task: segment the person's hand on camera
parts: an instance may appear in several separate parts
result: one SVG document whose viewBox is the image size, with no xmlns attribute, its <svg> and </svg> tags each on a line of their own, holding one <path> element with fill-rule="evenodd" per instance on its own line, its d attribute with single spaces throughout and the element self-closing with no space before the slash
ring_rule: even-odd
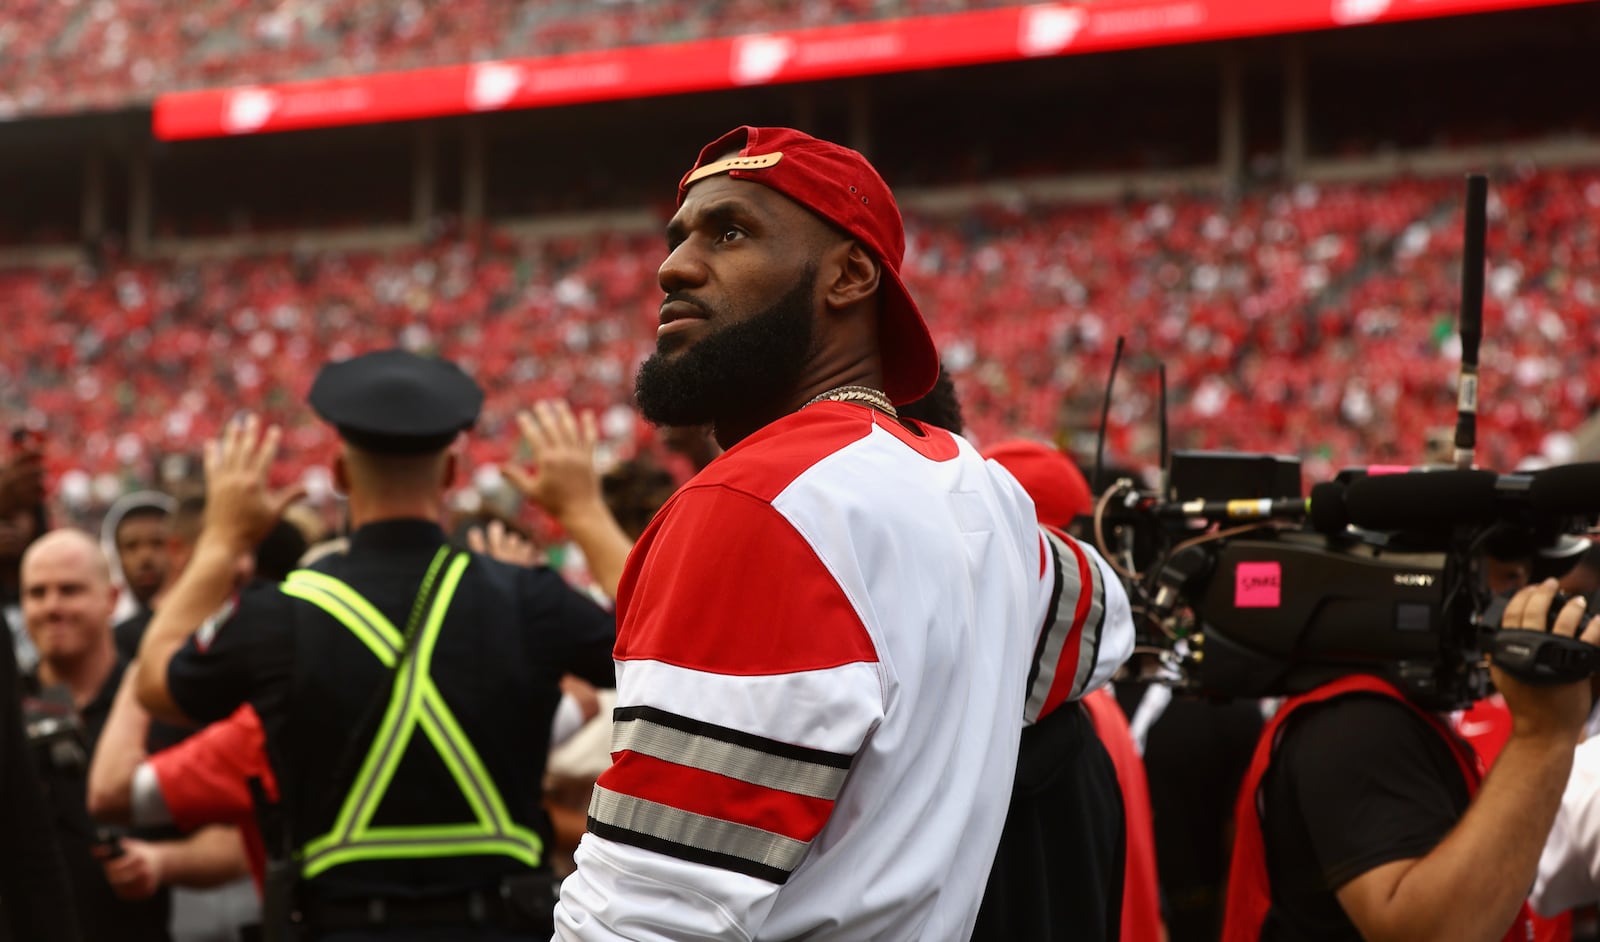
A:
<svg viewBox="0 0 1600 942">
<path fill-rule="evenodd" d="M 1593 704 L 1589 679 L 1551 686 L 1533 686 L 1522 682 L 1497 667 L 1492 667 L 1493 681 L 1506 700 L 1513 718 L 1513 734 L 1527 738 L 1556 737 L 1576 745 Z M 1581 596 L 1571 599 L 1559 610 L 1552 627 L 1549 614 L 1558 589 L 1557 580 L 1551 579 L 1518 591 L 1509 602 L 1501 621 L 1502 628 L 1545 632 L 1548 625 L 1553 633 L 1600 645 L 1600 616 L 1588 615 L 1586 600 Z"/>
<path fill-rule="evenodd" d="M 600 478 L 595 466 L 595 450 L 599 437 L 596 419 L 592 411 L 576 415 L 565 401 L 539 401 L 533 408 L 518 415 L 518 422 L 525 441 L 531 450 L 534 467 L 532 471 L 508 464 L 501 470 L 506 478 L 526 497 L 559 521 L 563 521 L 568 514 L 603 506 Z"/>
<path fill-rule="evenodd" d="M 268 476 L 277 451 L 281 432 L 276 425 L 263 430 L 257 416 L 251 415 L 244 419 L 229 422 L 221 438 L 206 444 L 204 455 L 206 489 L 205 534 L 241 551 L 254 547 L 269 534 L 287 506 L 304 495 L 304 488 L 297 486 L 274 492 L 268 486 Z"/>
<path fill-rule="evenodd" d="M 118 899 L 130 901 L 142 900 L 153 896 L 162 884 L 161 856 L 158 847 L 147 842 L 131 838 L 121 838 L 120 843 L 121 853 L 115 857 L 106 857 L 104 852 L 99 852 L 107 880 Z"/>
</svg>

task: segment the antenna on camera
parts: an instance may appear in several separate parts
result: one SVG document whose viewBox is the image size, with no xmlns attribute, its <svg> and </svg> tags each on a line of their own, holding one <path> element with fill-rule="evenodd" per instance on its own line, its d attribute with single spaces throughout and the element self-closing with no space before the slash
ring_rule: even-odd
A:
<svg viewBox="0 0 1600 942">
<path fill-rule="evenodd" d="M 1458 388 L 1458 414 L 1455 435 L 1454 460 L 1458 468 L 1471 469 L 1475 462 L 1476 419 L 1479 383 L 1479 347 L 1482 335 L 1486 229 L 1487 179 L 1484 174 L 1471 174 L 1467 176 L 1459 329 L 1461 344 L 1461 364 Z"/>
<path fill-rule="evenodd" d="M 1159 363 L 1158 368 L 1159 390 L 1158 412 L 1159 430 L 1159 452 L 1160 496 L 1162 500 L 1170 500 L 1169 460 L 1170 454 L 1169 450 L 1168 397 L 1165 363 Z"/>
<path fill-rule="evenodd" d="M 1117 372 L 1124 346 L 1124 337 L 1119 336 L 1116 343 L 1101 414 L 1097 439 L 1094 472 L 1091 482 L 1091 490 L 1100 490 L 1103 471 L 1103 458 L 1109 411 Z"/>
</svg>

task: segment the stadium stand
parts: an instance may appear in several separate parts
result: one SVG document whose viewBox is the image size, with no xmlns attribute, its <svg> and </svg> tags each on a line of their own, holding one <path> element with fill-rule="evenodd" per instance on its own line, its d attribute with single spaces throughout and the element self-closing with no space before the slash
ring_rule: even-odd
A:
<svg viewBox="0 0 1600 942">
<path fill-rule="evenodd" d="M 1110 424 L 1113 454 L 1147 452 L 1155 418 L 1155 363 L 1168 367 L 1174 446 L 1273 451 L 1308 429 L 1306 477 L 1316 481 L 1348 462 L 1419 460 L 1424 429 L 1452 420 L 1460 215 L 1457 181 L 1400 179 L 1381 183 L 1300 185 L 1248 194 L 1231 206 L 1203 194 L 1081 206 L 988 206 L 952 217 L 912 216 L 907 271 L 960 385 L 973 438 L 989 442 L 1021 431 L 1062 436 L 1094 426 L 1116 336 L 1126 336 L 1132 356 Z M 190 262 L 109 260 L 103 265 L 16 270 L 0 274 L 0 291 L 21 307 L 14 349 L 24 375 L 7 376 L 6 389 L 30 391 L 24 406 L 56 427 L 78 429 L 76 464 L 56 471 L 144 478 L 161 455 L 193 451 L 236 408 L 259 409 L 291 424 L 287 446 L 300 472 L 325 456 L 332 440 L 299 406 L 317 363 L 391 342 L 438 350 L 472 367 L 492 394 L 469 459 L 481 467 L 511 458 L 511 414 L 536 398 L 563 395 L 600 410 L 628 403 L 634 366 L 652 345 L 659 239 L 642 235 L 525 239 L 488 229 L 445 234 L 428 245 L 384 251 L 269 255 Z M 1600 168 L 1508 174 L 1495 184 L 1483 365 L 1484 461 L 1506 468 L 1531 455 L 1564 460 L 1559 430 L 1577 427 L 1600 394 L 1600 367 L 1587 354 L 1600 335 Z M 634 447 L 632 423 L 619 420 L 609 428 L 621 453 Z"/>
<path fill-rule="evenodd" d="M 18 0 L 0 26 L 0 116 L 120 108 L 170 90 L 312 78 L 664 42 L 1010 5 L 1000 0 L 829 0 L 822 2 L 608 0 L 600 4 L 572 0 L 463 0 L 446 4 L 407 2 L 375 4 L 351 0 L 304 0 L 262 4 L 240 0 L 104 0 L 69 4 L 46 0 Z"/>
</svg>

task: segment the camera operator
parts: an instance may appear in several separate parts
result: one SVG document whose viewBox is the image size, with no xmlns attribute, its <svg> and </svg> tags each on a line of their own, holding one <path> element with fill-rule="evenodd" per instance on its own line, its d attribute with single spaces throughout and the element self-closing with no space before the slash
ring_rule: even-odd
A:
<svg viewBox="0 0 1600 942">
<path fill-rule="evenodd" d="M 0 849 L 0 936 L 0 940 L 26 942 L 73 942 L 81 937 L 71 899 L 60 849 L 50 824 L 50 816 L 35 766 L 29 753 L 19 702 L 18 675 L 10 643 L 0 643 Z"/>
<path fill-rule="evenodd" d="M 1527 939 L 1530 928 L 1525 897 L 1573 760 L 1573 752 L 1591 705 L 1589 682 L 1529 686 L 1494 666 L 1491 674 L 1514 716 L 1512 735 L 1485 780 L 1471 751 L 1438 717 L 1404 700 L 1396 689 L 1375 677 L 1355 674 L 1288 700 L 1264 732 L 1239 799 L 1224 939 L 1399 940 L 1430 938 L 1461 940 Z M 1517 592 L 1500 623 L 1506 628 L 1544 630 L 1558 584 L 1552 579 Z M 1552 628 L 1558 635 L 1575 636 L 1587 610 L 1582 598 L 1563 606 Z M 1590 644 L 1600 641 L 1600 619 L 1589 619 L 1581 638 Z"/>
<path fill-rule="evenodd" d="M 241 874 L 244 862 L 237 850 L 217 846 L 219 835 L 200 833 L 180 840 L 155 842 L 97 832 L 87 813 L 87 770 L 126 664 L 117 657 L 110 624 L 116 597 L 106 557 L 94 539 L 80 530 L 54 530 L 33 543 L 23 556 L 21 571 L 23 617 L 41 658 L 37 670 L 23 679 L 38 716 L 50 718 L 54 736 L 34 737 L 79 916 L 90 940 L 167 940 L 170 907 L 166 884 L 206 885 Z"/>
</svg>

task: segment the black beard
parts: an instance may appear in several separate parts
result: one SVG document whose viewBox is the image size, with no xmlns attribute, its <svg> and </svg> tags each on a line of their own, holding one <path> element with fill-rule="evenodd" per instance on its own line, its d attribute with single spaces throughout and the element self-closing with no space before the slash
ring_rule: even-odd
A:
<svg viewBox="0 0 1600 942">
<path fill-rule="evenodd" d="M 713 328 L 672 359 L 659 349 L 642 363 L 636 375 L 635 397 L 645 419 L 659 426 L 688 426 L 713 424 L 729 418 L 769 414 L 782 407 L 783 400 L 794 393 L 812 350 L 816 264 L 807 264 L 796 284 L 765 310 L 745 320 Z"/>
</svg>

